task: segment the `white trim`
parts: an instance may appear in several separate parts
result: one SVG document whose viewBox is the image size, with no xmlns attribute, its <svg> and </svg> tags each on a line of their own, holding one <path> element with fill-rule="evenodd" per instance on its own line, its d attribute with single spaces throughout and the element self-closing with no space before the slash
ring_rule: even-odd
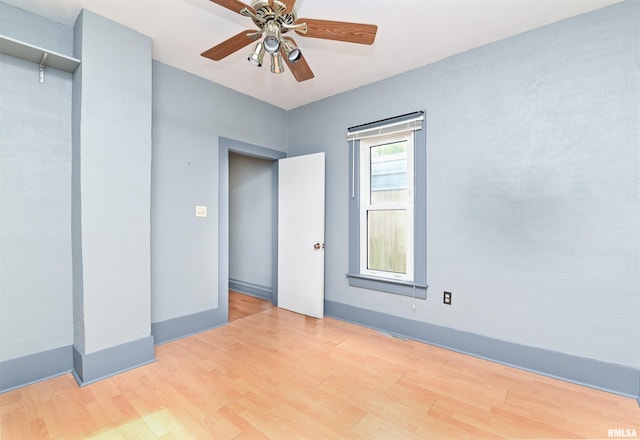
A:
<svg viewBox="0 0 640 440">
<path fill-rule="evenodd" d="M 369 276 L 406 281 L 413 281 L 414 269 L 414 249 L 413 245 L 414 239 L 414 196 L 415 184 L 414 157 L 415 141 L 414 130 L 405 130 L 394 135 L 378 136 L 360 142 L 360 205 L 359 210 L 360 232 L 360 274 Z M 399 273 L 370 269 L 368 265 L 368 212 L 381 210 L 401 210 L 406 212 L 406 230 L 405 241 L 406 256 L 405 273 Z M 370 197 L 370 183 L 371 179 L 370 152 L 372 147 L 402 141 L 407 141 L 407 186 L 408 194 L 406 202 L 398 203 L 371 204 Z"/>
</svg>

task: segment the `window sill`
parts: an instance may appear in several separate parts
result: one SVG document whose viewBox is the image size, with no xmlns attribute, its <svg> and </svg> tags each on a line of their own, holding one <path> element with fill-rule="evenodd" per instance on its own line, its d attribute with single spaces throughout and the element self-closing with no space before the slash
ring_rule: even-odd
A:
<svg viewBox="0 0 640 440">
<path fill-rule="evenodd" d="M 399 295 L 411 297 L 415 296 L 416 298 L 425 299 L 428 286 L 427 284 L 422 285 L 407 281 L 382 278 L 359 274 L 352 274 L 348 273 L 346 275 L 349 281 L 349 286 L 379 291 Z"/>
</svg>

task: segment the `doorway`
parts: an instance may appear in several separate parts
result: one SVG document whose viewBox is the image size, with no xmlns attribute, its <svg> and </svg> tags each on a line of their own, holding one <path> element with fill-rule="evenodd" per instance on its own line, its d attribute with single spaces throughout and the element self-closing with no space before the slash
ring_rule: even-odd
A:
<svg viewBox="0 0 640 440">
<path fill-rule="evenodd" d="M 270 241 L 272 253 L 271 264 L 271 303 L 299 314 L 322 318 L 324 306 L 324 252 L 325 152 L 287 158 L 285 153 L 220 137 L 219 150 L 219 209 L 218 306 L 217 311 L 225 323 L 229 320 L 230 254 L 230 181 L 229 176 L 231 153 L 269 160 L 272 168 L 272 216 Z M 269 238 L 258 235 L 254 240 L 268 241 Z M 241 266 L 252 266 L 246 261 L 242 261 Z M 249 287 L 256 287 L 249 283 L 243 283 Z"/>
<path fill-rule="evenodd" d="M 278 159 L 286 158 L 286 153 L 233 140 L 220 136 L 219 141 L 219 247 L 218 272 L 218 306 L 220 311 L 224 316 L 224 321 L 229 322 L 229 297 L 228 292 L 231 285 L 230 281 L 236 283 L 241 282 L 242 291 L 251 289 L 252 295 L 264 298 L 270 293 L 270 302 L 277 305 L 277 239 L 277 176 Z M 234 266 L 235 279 L 230 278 L 231 258 L 238 258 L 238 254 L 244 254 L 244 252 L 230 254 L 230 247 L 231 231 L 230 224 L 232 220 L 230 206 L 230 193 L 231 187 L 230 162 L 239 157 L 241 160 L 249 158 L 258 159 L 270 164 L 272 171 L 271 175 L 272 181 L 271 207 L 273 207 L 271 226 L 271 232 L 268 237 L 262 236 L 256 236 L 254 240 L 271 241 L 271 251 L 270 266 L 267 270 L 271 270 L 270 287 L 263 284 L 266 277 L 264 273 L 265 268 L 262 266 L 260 278 L 254 278 L 248 275 L 236 266 Z M 250 264 L 245 263 L 245 267 L 251 272 Z M 249 281 L 240 279 L 249 277 Z M 238 284 L 234 284 L 233 288 L 238 288 Z M 252 283 L 251 279 L 259 281 Z M 260 228 L 265 235 L 264 228 Z M 234 180 L 239 176 L 233 176 Z"/>
<path fill-rule="evenodd" d="M 273 160 L 231 152 L 229 156 L 229 322 L 269 308 L 273 301 L 273 289 L 274 241 L 272 237 L 274 229 L 276 193 Z"/>
</svg>

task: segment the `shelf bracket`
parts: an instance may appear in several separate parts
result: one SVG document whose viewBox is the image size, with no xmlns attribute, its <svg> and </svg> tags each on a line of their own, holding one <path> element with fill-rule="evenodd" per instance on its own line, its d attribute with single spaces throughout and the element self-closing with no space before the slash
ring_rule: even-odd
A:
<svg viewBox="0 0 640 440">
<path fill-rule="evenodd" d="M 48 55 L 50 55 L 46 52 L 44 52 L 39 66 L 39 80 L 42 85 L 45 81 L 45 72 L 47 63 Z"/>
</svg>

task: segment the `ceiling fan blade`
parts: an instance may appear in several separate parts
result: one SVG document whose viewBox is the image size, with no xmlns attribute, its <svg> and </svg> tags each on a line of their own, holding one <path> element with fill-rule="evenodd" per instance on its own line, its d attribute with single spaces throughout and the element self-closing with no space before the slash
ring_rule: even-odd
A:
<svg viewBox="0 0 640 440">
<path fill-rule="evenodd" d="M 291 64 L 285 57 L 285 61 L 289 67 L 292 73 L 298 82 L 302 82 L 314 78 L 314 74 L 311 70 L 303 55 L 295 64 Z"/>
<path fill-rule="evenodd" d="M 288 0 L 286 3 L 286 7 L 284 11 L 285 14 L 287 14 L 291 12 L 295 6 L 296 0 Z"/>
<path fill-rule="evenodd" d="M 249 36 L 256 33 L 250 29 L 249 31 L 243 31 L 219 44 L 202 53 L 201 56 L 217 61 L 218 61 L 250 44 L 256 40 L 255 36 Z"/>
<path fill-rule="evenodd" d="M 374 42 L 377 30 L 377 25 L 313 19 L 301 18 L 294 23 L 297 24 L 307 23 L 307 33 L 296 29 L 296 33 L 302 36 L 362 44 L 370 45 Z"/>
<path fill-rule="evenodd" d="M 239 14 L 243 8 L 247 8 L 251 12 L 255 14 L 255 9 L 248 5 L 238 0 L 211 0 L 212 2 L 224 7 Z"/>
<path fill-rule="evenodd" d="M 300 59 L 294 63 L 290 62 L 283 48 L 282 47 L 280 51 L 283 58 L 294 76 L 298 82 L 302 82 L 314 78 L 314 75 L 306 61 L 303 54 Z M 294 40 L 289 37 L 282 37 L 289 40 L 295 44 Z"/>
</svg>

